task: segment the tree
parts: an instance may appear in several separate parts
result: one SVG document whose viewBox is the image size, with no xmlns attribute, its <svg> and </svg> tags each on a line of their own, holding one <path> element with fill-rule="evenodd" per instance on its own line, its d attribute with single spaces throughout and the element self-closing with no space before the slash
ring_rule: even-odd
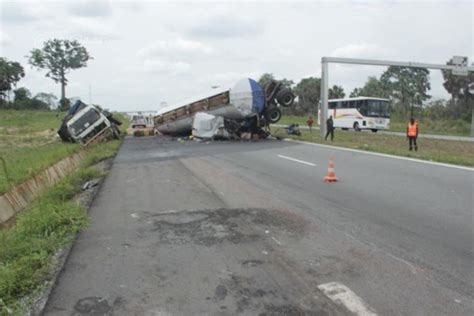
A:
<svg viewBox="0 0 474 316">
<path fill-rule="evenodd" d="M 330 99 L 338 99 L 343 98 L 345 97 L 345 93 L 343 88 L 340 86 L 335 85 L 331 88 L 329 88 L 328 97 Z"/>
<path fill-rule="evenodd" d="M 472 111 L 472 117 L 474 120 L 474 95 L 470 94 L 468 89 L 469 84 L 474 82 L 474 72 L 469 72 L 467 76 L 461 76 L 453 75 L 451 70 L 441 70 L 444 80 L 443 85 L 446 90 L 451 96 L 451 103 L 449 106 L 451 109 L 455 118 L 463 117 L 468 118 L 471 111 Z M 447 65 L 452 65 L 452 59 L 447 62 Z"/>
<path fill-rule="evenodd" d="M 299 99 L 298 104 L 305 112 L 309 112 L 316 111 L 320 100 L 321 84 L 321 79 L 314 77 L 307 77 L 309 78 L 304 78 L 295 86 L 294 91 L 298 98 Z"/>
<path fill-rule="evenodd" d="M 356 88 L 351 92 L 350 97 L 354 97 L 363 96 L 367 97 L 390 98 L 390 87 L 384 82 L 372 76 L 373 77 L 369 77 L 367 81 L 362 88 Z"/>
<path fill-rule="evenodd" d="M 284 86 L 290 88 L 294 85 L 294 81 L 289 79 L 284 78 L 280 80 L 279 80 L 282 84 Z"/>
<path fill-rule="evenodd" d="M 21 101 L 29 100 L 31 97 L 31 92 L 26 88 L 22 87 L 15 90 L 14 91 L 14 102 Z"/>
<path fill-rule="evenodd" d="M 11 90 L 13 86 L 14 88 L 18 81 L 25 76 L 24 68 L 22 67 L 20 63 L 16 62 L 8 61 L 7 59 L 0 57 L 0 97 L 2 99 L 6 96 L 6 92 Z"/>
<path fill-rule="evenodd" d="M 409 114 L 413 117 L 414 106 L 417 105 L 421 107 L 424 101 L 431 97 L 426 93 L 430 89 L 429 74 L 428 69 L 424 68 L 390 66 L 382 75 L 380 79 L 385 86 L 390 87 L 391 96 L 399 101 L 402 113 L 406 118 Z"/>
<path fill-rule="evenodd" d="M 277 80 L 272 73 L 265 73 L 259 78 L 258 83 L 263 87 L 268 83 L 273 80 Z M 293 82 L 295 81 L 284 78 L 280 80 L 279 80 L 282 84 L 284 86 L 289 88 L 290 87 L 295 83 Z"/>
<path fill-rule="evenodd" d="M 354 88 L 350 94 L 349 97 L 352 98 L 360 96 L 362 96 L 361 90 L 363 89 L 361 88 Z"/>
<path fill-rule="evenodd" d="M 29 63 L 33 66 L 39 69 L 43 69 L 47 70 L 46 77 L 50 77 L 57 83 L 61 83 L 61 103 L 63 106 L 66 102 L 65 89 L 68 81 L 66 75 L 72 70 L 88 66 L 86 62 L 92 58 L 87 51 L 78 41 L 74 40 L 72 41 L 68 40 L 52 39 L 44 43 L 42 49 L 33 49 L 29 58 Z"/>
<path fill-rule="evenodd" d="M 57 98 L 54 94 L 50 93 L 40 92 L 41 93 L 36 94 L 34 98 L 43 102 L 49 106 L 49 108 L 54 109 L 56 105 Z"/>
<path fill-rule="evenodd" d="M 262 87 L 266 85 L 268 83 L 273 80 L 275 80 L 274 75 L 270 73 L 265 73 L 259 78 L 258 82 Z"/>
</svg>

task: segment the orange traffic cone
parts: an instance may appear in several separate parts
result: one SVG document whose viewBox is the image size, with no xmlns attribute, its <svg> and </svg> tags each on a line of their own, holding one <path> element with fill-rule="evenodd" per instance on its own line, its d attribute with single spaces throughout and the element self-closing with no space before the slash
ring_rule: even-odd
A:
<svg viewBox="0 0 474 316">
<path fill-rule="evenodd" d="M 328 168 L 328 172 L 326 176 L 324 178 L 324 182 L 337 182 L 338 180 L 336 176 L 334 167 L 334 163 L 332 158 L 330 158 Z"/>
</svg>

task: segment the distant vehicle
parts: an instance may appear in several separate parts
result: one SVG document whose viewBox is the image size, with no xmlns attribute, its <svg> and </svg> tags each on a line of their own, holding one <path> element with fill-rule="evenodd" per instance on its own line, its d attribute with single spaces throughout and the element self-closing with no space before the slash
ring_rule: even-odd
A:
<svg viewBox="0 0 474 316">
<path fill-rule="evenodd" d="M 65 117 L 58 132 L 59 136 L 65 141 L 77 142 L 84 146 L 101 137 L 111 136 L 114 138 L 118 138 L 120 132 L 117 125 L 121 125 L 121 122 L 113 118 L 111 113 L 102 110 L 95 106 L 86 104 L 78 100 L 74 104 L 68 112 Z"/>
<path fill-rule="evenodd" d="M 332 99 L 328 101 L 328 116 L 333 115 L 334 127 L 336 128 L 340 128 L 344 130 L 353 129 L 360 132 L 363 129 L 368 129 L 374 132 L 391 128 L 390 127 L 390 115 L 391 103 L 389 99 L 368 97 L 364 97 L 360 97 L 340 99 Z M 321 113 L 319 108 L 318 115 Z"/>
</svg>

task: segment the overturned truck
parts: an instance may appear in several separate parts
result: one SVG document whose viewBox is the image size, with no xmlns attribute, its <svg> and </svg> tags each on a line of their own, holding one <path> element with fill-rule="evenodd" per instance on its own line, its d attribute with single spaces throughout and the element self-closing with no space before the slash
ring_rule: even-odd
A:
<svg viewBox="0 0 474 316">
<path fill-rule="evenodd" d="M 122 123 L 114 118 L 110 112 L 103 110 L 96 106 L 86 104 L 79 100 L 77 100 L 66 114 L 57 133 L 63 141 L 80 143 L 81 145 L 86 146 L 93 142 L 106 138 L 118 138 L 120 133 L 118 126 L 122 124 Z"/>
<path fill-rule="evenodd" d="M 202 97 L 197 97 L 191 100 L 167 107 L 160 110 L 154 118 L 155 127 L 161 134 L 191 134 L 193 127 L 193 123 L 196 113 L 205 113 L 228 120 L 233 120 L 237 122 L 243 122 L 240 126 L 245 126 L 252 123 L 247 120 L 256 121 L 259 126 L 266 126 L 271 123 L 275 123 L 279 121 L 281 117 L 281 111 L 279 106 L 292 106 L 294 99 L 294 95 L 290 88 L 284 87 L 279 81 L 271 81 L 262 88 L 254 79 L 247 78 L 238 81 L 234 87 L 230 89 L 215 90 Z"/>
</svg>

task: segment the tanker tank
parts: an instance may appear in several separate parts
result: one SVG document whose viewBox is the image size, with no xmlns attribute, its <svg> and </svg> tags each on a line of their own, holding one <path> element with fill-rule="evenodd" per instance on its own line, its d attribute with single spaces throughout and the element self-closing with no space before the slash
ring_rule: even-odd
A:
<svg viewBox="0 0 474 316">
<path fill-rule="evenodd" d="M 256 114 L 260 117 L 265 118 L 271 123 L 276 123 L 281 117 L 281 112 L 276 103 L 273 99 L 283 100 L 283 92 L 285 92 L 286 100 L 285 106 L 292 105 L 294 97 L 290 90 L 285 88 L 281 89 L 280 84 L 273 85 L 264 90 L 254 79 L 246 78 L 239 81 L 230 89 L 225 89 L 215 90 L 201 97 L 196 97 L 190 100 L 166 107 L 160 110 L 154 118 L 155 126 L 158 131 L 163 134 L 182 134 L 191 133 L 194 113 L 203 112 L 230 119 L 243 119 Z M 290 102 L 288 96 L 291 96 L 291 105 Z M 276 94 L 279 92 L 280 98 Z"/>
</svg>

